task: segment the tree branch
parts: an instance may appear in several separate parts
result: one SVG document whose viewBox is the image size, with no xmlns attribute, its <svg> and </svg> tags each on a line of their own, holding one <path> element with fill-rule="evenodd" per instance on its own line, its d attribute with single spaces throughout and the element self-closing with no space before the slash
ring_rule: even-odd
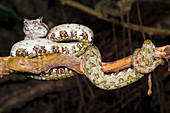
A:
<svg viewBox="0 0 170 113">
<path fill-rule="evenodd" d="M 117 19 L 113 18 L 114 17 L 110 18 L 107 18 L 103 16 L 101 12 L 96 11 L 93 9 L 84 5 L 79 3 L 72 0 L 60 0 L 63 5 L 67 4 L 68 5 L 72 6 L 81 10 L 87 13 L 97 17 L 100 19 L 110 22 L 112 22 L 116 24 L 120 25 L 126 28 L 129 28 L 135 31 L 138 31 L 148 33 L 150 35 L 158 34 L 165 35 L 170 35 L 170 30 L 166 29 L 154 28 L 155 27 L 140 26 L 141 25 L 133 24 L 129 23 L 129 26 L 127 22 L 122 22 Z"/>
<path fill-rule="evenodd" d="M 43 56 L 39 56 L 32 59 L 21 57 L 14 57 L 10 56 L 6 57 L 1 57 L 0 60 L 0 73 L 1 77 L 4 75 L 6 75 L 14 71 L 27 72 L 39 74 L 39 73 L 48 71 L 49 70 L 52 68 L 60 66 L 64 66 L 69 68 L 83 75 L 84 75 L 83 64 L 83 63 L 82 59 L 78 58 L 68 54 L 51 54 L 53 55 Z M 131 66 L 131 62 L 132 56 L 133 55 L 126 57 L 116 61 L 107 63 L 102 62 L 102 67 L 104 72 L 116 72 L 120 70 Z M 168 46 L 159 47 L 155 49 L 155 58 L 160 57 L 158 58 L 163 58 L 170 59 L 170 45 L 166 45 Z M 139 58 L 139 54 L 138 57 L 136 58 Z"/>
</svg>

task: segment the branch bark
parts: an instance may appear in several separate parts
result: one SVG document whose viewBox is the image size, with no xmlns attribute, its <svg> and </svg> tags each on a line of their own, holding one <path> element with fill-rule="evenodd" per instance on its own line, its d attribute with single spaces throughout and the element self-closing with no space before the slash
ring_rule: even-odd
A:
<svg viewBox="0 0 170 113">
<path fill-rule="evenodd" d="M 83 63 L 82 59 L 75 57 L 71 55 L 65 54 L 51 54 L 53 55 L 43 56 L 39 56 L 32 59 L 20 57 L 10 57 L 12 56 L 5 57 L 1 57 L 0 60 L 0 73 L 1 77 L 4 75 L 6 75 L 14 71 L 27 72 L 39 74 L 39 73 L 48 71 L 49 70 L 52 68 L 60 66 L 64 66 L 69 68 L 83 75 L 84 75 L 83 64 Z M 102 62 L 102 67 L 104 72 L 116 72 L 120 70 L 131 66 L 131 62 L 132 56 L 133 55 L 129 56 L 113 62 L 107 62 L 109 63 Z M 170 59 L 170 45 L 166 45 L 168 46 L 159 47 L 155 49 L 155 58 L 160 57 L 158 58 L 163 58 Z M 138 57 L 139 59 L 139 54 Z"/>
<path fill-rule="evenodd" d="M 72 0 L 60 0 L 63 5 L 67 4 L 68 5 L 72 6 L 81 10 L 87 13 L 97 17 L 100 19 L 110 22 L 112 22 L 116 24 L 120 25 L 126 28 L 129 28 L 135 31 L 138 31 L 146 33 L 150 35 L 158 34 L 161 35 L 168 35 L 170 34 L 170 30 L 166 29 L 155 28 L 153 27 L 143 26 L 135 24 L 129 23 L 129 26 L 127 22 L 122 22 L 117 19 L 113 18 L 115 17 L 109 18 L 107 18 L 103 16 L 101 12 L 96 11 L 93 9 L 84 5 L 79 3 Z"/>
</svg>

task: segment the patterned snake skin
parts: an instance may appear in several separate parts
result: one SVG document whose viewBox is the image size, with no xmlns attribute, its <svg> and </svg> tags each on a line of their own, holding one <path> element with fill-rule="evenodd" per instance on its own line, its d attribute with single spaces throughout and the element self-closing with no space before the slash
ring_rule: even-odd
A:
<svg viewBox="0 0 170 113">
<path fill-rule="evenodd" d="M 39 19 L 31 20 L 25 19 L 24 21 L 24 25 L 23 30 L 26 35 L 25 39 L 21 41 L 14 44 L 11 50 L 11 56 L 21 56 L 29 58 L 31 58 L 35 57 L 39 55 L 46 55 L 56 53 L 70 54 L 80 58 L 82 54 L 83 54 L 88 46 L 92 45 L 93 41 L 93 31 L 87 27 L 82 25 L 76 24 L 64 24 L 57 26 L 53 28 L 48 32 L 48 27 L 42 22 L 42 18 L 37 18 Z M 47 73 L 43 73 L 40 75 L 31 75 L 27 77 L 30 77 L 39 80 L 53 80 L 64 79 L 74 75 L 76 73 L 75 72 L 67 68 L 63 67 L 63 68 L 58 67 L 53 69 L 52 69 L 46 74 Z M 63 41 L 67 41 L 70 40 L 74 42 L 60 42 Z M 39 37 L 43 37 L 46 36 L 46 38 L 41 38 Z"/>
<path fill-rule="evenodd" d="M 25 39 L 13 45 L 11 52 L 11 56 L 21 56 L 29 58 L 35 57 L 39 55 L 46 55 L 50 54 L 57 53 L 71 54 L 77 57 L 82 57 L 83 61 L 83 67 L 85 74 L 90 81 L 99 88 L 108 90 L 120 88 L 124 86 L 128 85 L 136 81 L 141 78 L 146 74 L 151 72 L 159 65 L 164 63 L 162 59 L 154 59 L 154 55 L 155 47 L 150 40 L 145 40 L 142 46 L 141 50 L 139 49 L 135 50 L 132 58 L 132 62 L 133 68 L 129 68 L 121 71 L 118 73 L 105 74 L 102 69 L 101 62 L 101 57 L 100 52 L 96 46 L 92 46 L 93 40 L 93 31 L 87 27 L 82 25 L 76 24 L 64 24 L 57 26 L 53 28 L 48 32 L 48 27 L 42 21 L 42 17 L 34 20 L 30 20 L 24 19 L 24 25 L 23 30 L 26 35 Z M 54 80 L 67 78 L 74 75 L 73 71 L 69 69 L 64 67 L 64 68 L 59 67 L 50 70 L 47 74 L 45 73 L 37 76 L 35 75 L 30 75 L 29 77 L 39 80 Z M 79 42 L 71 42 L 65 43 L 61 41 L 67 41 L 70 40 L 75 40 Z M 139 60 L 137 60 L 137 55 L 140 51 L 140 56 Z M 47 38 L 39 38 L 45 36 Z"/>
<path fill-rule="evenodd" d="M 97 47 L 93 46 L 89 46 L 86 51 L 83 55 L 83 67 L 85 74 L 93 84 L 102 89 L 109 90 L 120 88 L 124 86 L 128 85 L 136 81 L 144 76 L 143 72 L 144 74 L 148 73 L 154 70 L 158 65 L 163 64 L 163 60 L 162 59 L 158 59 L 154 61 L 154 50 L 155 46 L 153 44 L 150 40 L 145 40 L 145 41 L 140 52 L 139 64 L 136 60 L 136 57 L 139 50 L 136 50 L 133 55 L 133 64 L 134 68 L 129 68 L 118 73 L 105 74 L 102 70 L 101 63 L 101 56 L 99 51 Z"/>
</svg>

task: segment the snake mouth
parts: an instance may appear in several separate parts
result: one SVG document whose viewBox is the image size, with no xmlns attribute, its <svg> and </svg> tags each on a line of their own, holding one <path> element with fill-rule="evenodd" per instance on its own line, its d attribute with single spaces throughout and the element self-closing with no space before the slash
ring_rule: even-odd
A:
<svg viewBox="0 0 170 113">
<path fill-rule="evenodd" d="M 32 33 L 32 37 L 45 37 L 46 36 L 48 32 L 46 31 L 41 32 L 37 31 L 33 31 Z"/>
</svg>

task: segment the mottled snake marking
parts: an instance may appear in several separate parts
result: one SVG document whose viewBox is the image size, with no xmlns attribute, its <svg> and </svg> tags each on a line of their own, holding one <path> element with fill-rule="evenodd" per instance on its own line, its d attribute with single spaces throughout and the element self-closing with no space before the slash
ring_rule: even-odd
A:
<svg viewBox="0 0 170 113">
<path fill-rule="evenodd" d="M 138 72 L 146 74 L 152 72 L 157 66 L 161 64 L 162 66 L 164 63 L 164 61 L 163 60 L 159 58 L 159 59 L 154 60 L 154 55 L 155 47 L 153 43 L 149 40 L 145 40 L 140 51 L 139 49 L 135 50 L 135 51 L 133 55 L 132 62 L 132 64 Z M 140 52 L 140 56 L 139 61 L 135 60 L 137 59 L 136 57 L 139 52 Z"/>
<path fill-rule="evenodd" d="M 85 74 L 90 81 L 99 88 L 108 90 L 120 88 L 127 85 L 132 83 L 143 77 L 145 74 L 149 73 L 155 69 L 158 65 L 163 64 L 163 59 L 154 59 L 154 55 L 155 47 L 150 40 L 145 40 L 142 46 L 141 50 L 139 49 L 135 50 L 132 58 L 132 62 L 133 68 L 129 68 L 122 71 L 118 73 L 105 74 L 102 69 L 101 62 L 101 57 L 100 52 L 96 46 L 92 46 L 93 40 L 93 31 L 87 27 L 82 25 L 76 24 L 64 24 L 57 26 L 53 28 L 48 32 L 48 27 L 42 22 L 42 18 L 32 20 L 24 20 L 24 26 L 23 30 L 26 35 L 25 40 L 18 42 L 14 44 L 11 50 L 11 56 L 21 56 L 29 58 L 35 57 L 39 55 L 45 55 L 57 53 L 69 54 L 73 55 L 77 57 L 82 57 L 83 63 L 83 67 Z M 48 73 L 43 73 L 37 76 L 35 75 L 30 75 L 29 77 L 39 80 L 53 80 L 64 79 L 70 77 L 74 75 L 73 71 L 65 67 L 59 67 L 51 69 Z M 74 42 L 64 43 L 60 41 L 66 41 L 68 40 L 76 40 L 79 42 Z M 140 52 L 140 57 L 137 62 L 137 54 Z M 45 36 L 47 38 L 39 38 Z"/>
<path fill-rule="evenodd" d="M 108 90 L 120 88 L 124 86 L 128 85 L 136 81 L 144 76 L 144 74 L 148 73 L 154 70 L 158 65 L 163 64 L 163 60 L 162 59 L 158 59 L 154 61 L 154 50 L 155 46 L 153 44 L 150 40 L 145 40 L 145 41 L 141 49 L 141 51 L 139 50 L 136 50 L 133 55 L 133 59 L 132 57 L 133 62 L 132 62 L 134 67 L 126 69 L 118 73 L 105 74 L 102 70 L 101 63 L 101 57 L 100 52 L 97 47 L 93 46 L 89 46 L 86 51 L 83 55 L 83 67 L 85 74 L 93 84 L 102 89 L 106 89 Z M 140 55 L 141 53 L 138 63 L 136 58 L 138 51 L 140 51 Z"/>
<path fill-rule="evenodd" d="M 24 25 L 23 30 L 26 35 L 25 40 L 20 41 L 13 45 L 12 49 L 10 54 L 13 56 L 20 56 L 24 57 L 31 58 L 35 57 L 39 55 L 45 55 L 57 53 L 70 54 L 79 57 L 83 54 L 88 46 L 92 45 L 93 41 L 93 31 L 87 27 L 83 25 L 77 24 L 64 24 L 57 26 L 53 28 L 48 32 L 48 27 L 42 22 L 42 18 L 37 18 L 39 19 L 31 20 L 25 19 L 24 21 Z M 76 73 L 75 72 L 67 68 L 61 68 L 57 67 L 49 71 L 49 73 L 40 75 L 33 75 L 29 76 L 29 77 L 40 80 L 55 80 L 72 76 Z M 60 41 L 64 41 L 67 40 L 76 40 L 79 42 L 75 42 L 63 43 Z M 39 37 L 43 37 L 46 36 L 46 38 L 41 38 Z"/>
</svg>

